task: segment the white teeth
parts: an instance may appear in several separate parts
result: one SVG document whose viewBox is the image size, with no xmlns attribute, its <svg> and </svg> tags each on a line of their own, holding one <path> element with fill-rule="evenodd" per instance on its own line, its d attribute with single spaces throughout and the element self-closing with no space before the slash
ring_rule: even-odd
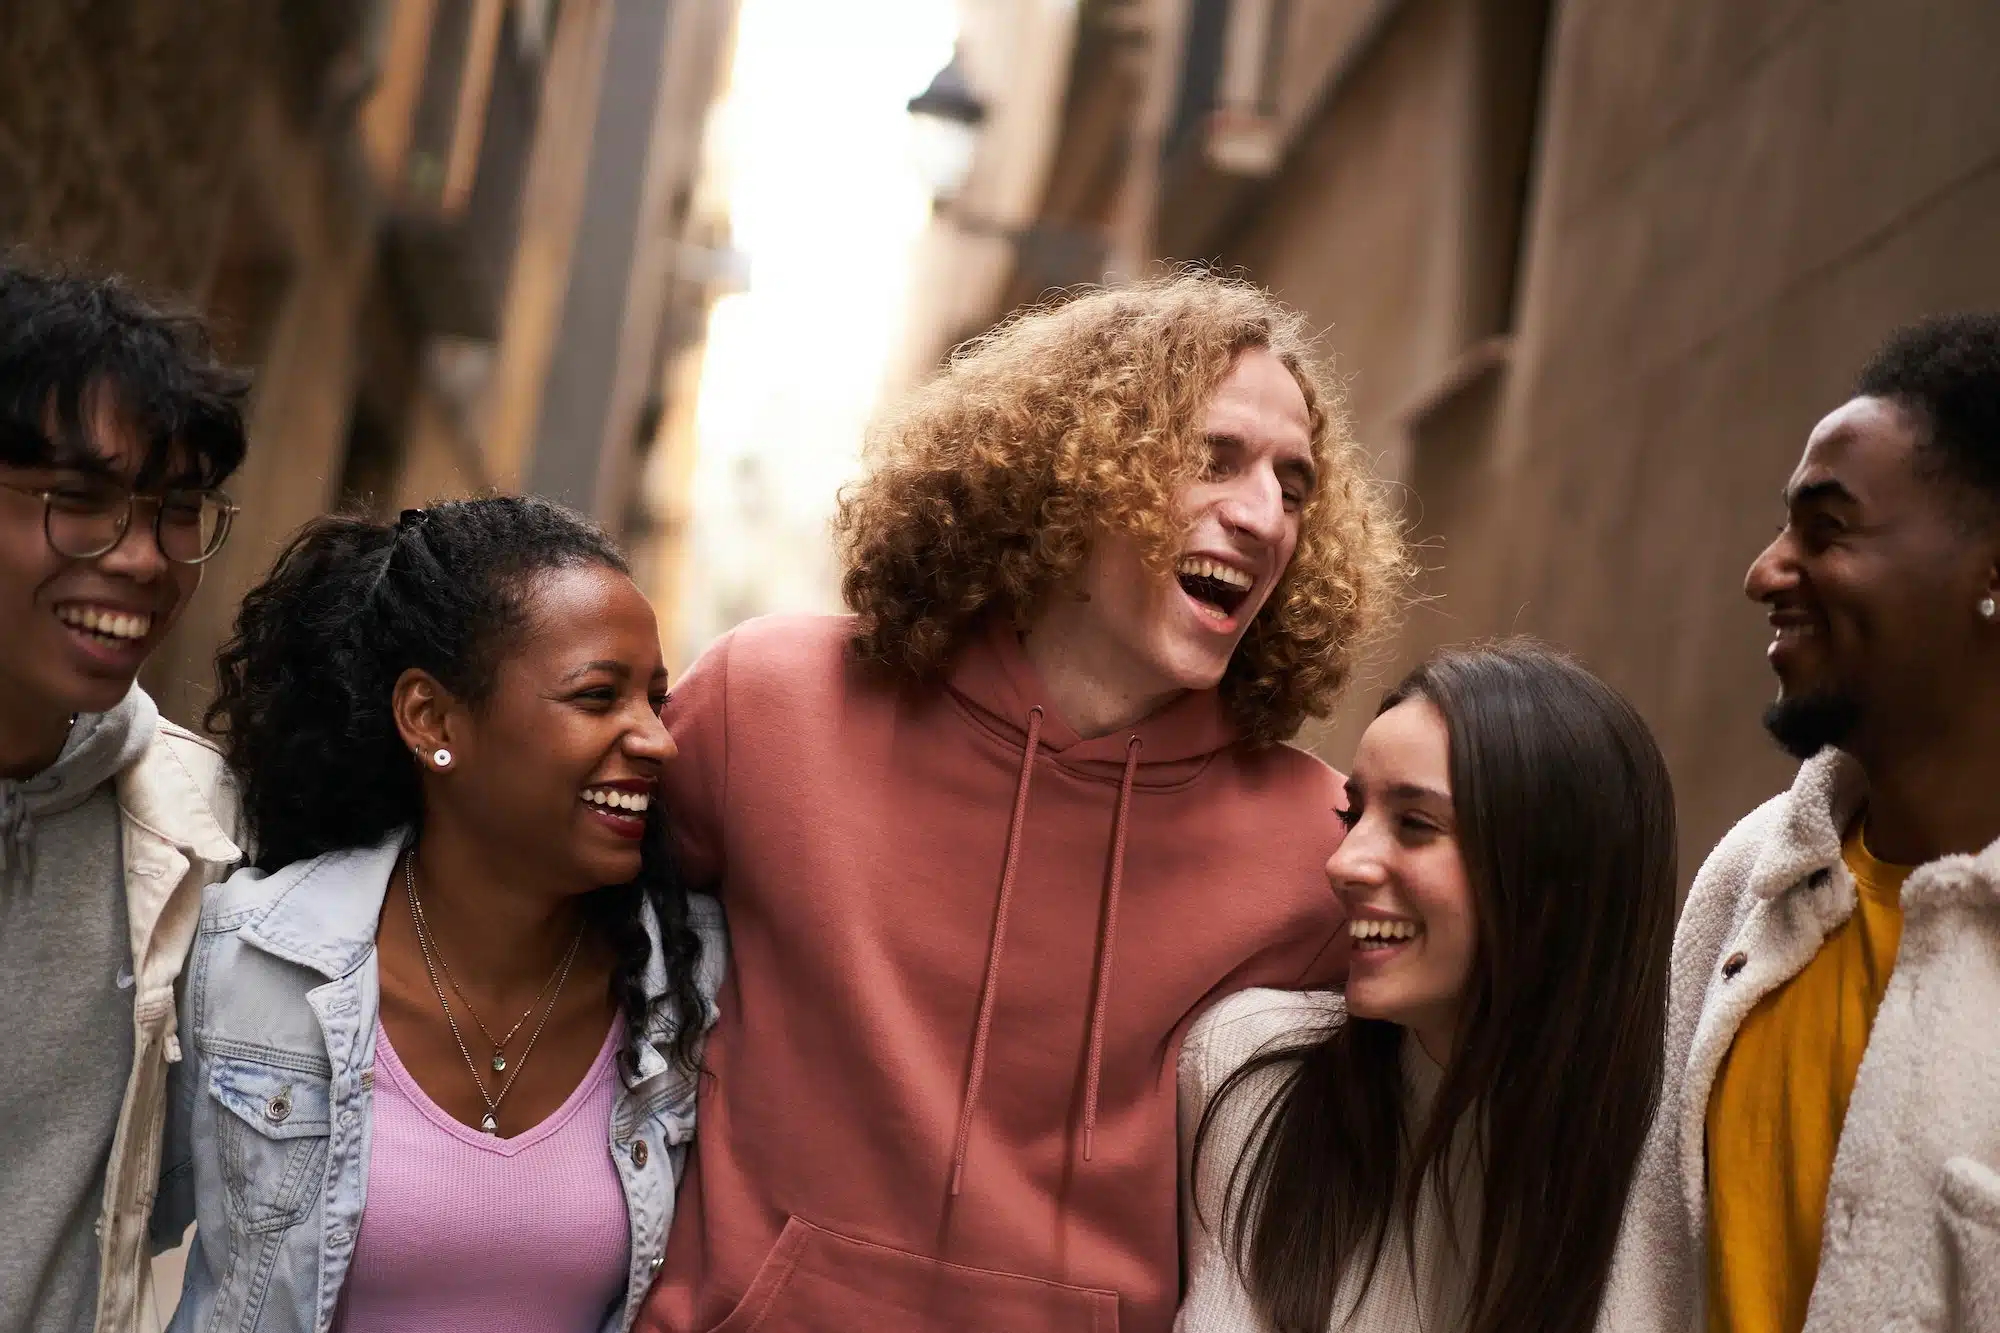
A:
<svg viewBox="0 0 2000 1333">
<path fill-rule="evenodd" d="M 1186 557 L 1179 563 L 1178 572 L 1189 576 L 1210 578 L 1239 589 L 1249 589 L 1254 581 L 1251 576 L 1237 569 L 1213 560 L 1199 557 Z"/>
<path fill-rule="evenodd" d="M 128 613 L 90 607 L 66 606 L 57 610 L 58 617 L 65 623 L 88 632 L 112 638 L 131 640 L 143 638 L 150 630 L 153 616 L 143 613 Z"/>
<path fill-rule="evenodd" d="M 636 814 L 643 814 L 650 806 L 650 795 L 646 793 L 625 792 L 617 789 L 602 787 L 586 788 L 581 797 L 587 802 L 608 808 Z"/>
<path fill-rule="evenodd" d="M 1359 940 L 1402 940 L 1414 938 L 1420 931 L 1415 922 L 1404 920 L 1389 920 L 1369 918 L 1357 918 L 1350 921 L 1350 937 Z"/>
</svg>

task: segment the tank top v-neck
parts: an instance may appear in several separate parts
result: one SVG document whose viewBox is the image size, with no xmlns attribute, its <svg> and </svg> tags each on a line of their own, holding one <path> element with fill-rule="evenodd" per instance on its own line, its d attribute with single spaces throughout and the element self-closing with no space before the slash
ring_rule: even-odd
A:
<svg viewBox="0 0 2000 1333">
<path fill-rule="evenodd" d="M 616 1025 L 587 1073 L 562 1106 L 528 1132 L 508 1139 L 489 1136 L 460 1123 L 438 1107 L 409 1074 L 378 1021 L 366 1203 L 335 1327 L 340 1333 L 486 1333 L 537 1330 L 595 1333 L 624 1293 L 629 1255 L 629 1222 L 623 1191 L 609 1154 L 609 1124 L 615 1093 Z"/>
</svg>

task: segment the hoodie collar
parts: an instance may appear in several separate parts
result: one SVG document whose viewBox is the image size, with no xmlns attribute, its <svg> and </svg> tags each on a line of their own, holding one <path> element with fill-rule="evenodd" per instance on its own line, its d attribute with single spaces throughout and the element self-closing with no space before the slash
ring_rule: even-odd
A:
<svg viewBox="0 0 2000 1333">
<path fill-rule="evenodd" d="M 1133 725 L 1099 737 L 1084 739 L 1053 708 L 1045 685 L 1028 657 L 1009 615 L 995 611 L 971 636 L 947 672 L 946 684 L 952 693 L 1017 745 L 1025 742 L 1030 711 L 1038 707 L 1043 711 L 1038 748 L 1069 762 L 1124 764 L 1132 738 L 1142 743 L 1142 767 L 1202 759 L 1233 744 L 1241 735 L 1217 689 L 1187 692 Z"/>
<path fill-rule="evenodd" d="M 150 697 L 135 684 L 115 707 L 101 714 L 83 714 L 74 719 L 63 747 L 53 764 L 39 773 L 23 780 L 0 780 L 0 881 L 25 882 L 33 873 L 33 855 L 38 821 L 76 809 L 107 783 L 114 781 L 157 748 L 152 744 L 159 725 L 159 712 Z"/>
</svg>

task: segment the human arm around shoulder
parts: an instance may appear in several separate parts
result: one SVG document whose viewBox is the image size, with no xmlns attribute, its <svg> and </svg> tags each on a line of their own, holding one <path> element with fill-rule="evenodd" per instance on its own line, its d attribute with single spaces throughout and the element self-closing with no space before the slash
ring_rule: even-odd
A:
<svg viewBox="0 0 2000 1333">
<path fill-rule="evenodd" d="M 1267 1333 L 1268 1327 L 1255 1308 L 1236 1259 L 1237 1210 L 1242 1202 L 1230 1192 L 1240 1182 L 1239 1163 L 1269 1103 L 1286 1079 L 1284 1065 L 1261 1069 L 1236 1082 L 1220 1105 L 1210 1106 L 1235 1071 L 1262 1052 L 1308 1043 L 1345 1019 L 1343 1001 L 1335 993 L 1247 990 L 1219 1001 L 1191 1027 L 1180 1052 L 1177 1078 L 1181 1150 L 1181 1198 L 1185 1293 L 1175 1326 L 1178 1333 Z"/>
<path fill-rule="evenodd" d="M 729 797 L 728 728 L 729 661 L 734 634 L 728 634 L 714 642 L 672 687 L 663 716 L 679 755 L 664 767 L 662 786 L 669 825 L 691 886 L 718 895 L 726 872 L 725 855 L 726 810 Z"/>
</svg>

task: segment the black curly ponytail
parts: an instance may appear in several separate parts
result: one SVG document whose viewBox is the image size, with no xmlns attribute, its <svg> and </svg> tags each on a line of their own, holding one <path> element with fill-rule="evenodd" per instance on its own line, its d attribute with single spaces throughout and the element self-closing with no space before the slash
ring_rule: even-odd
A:
<svg viewBox="0 0 2000 1333">
<path fill-rule="evenodd" d="M 490 692 L 506 645 L 524 628 L 528 580 L 542 571 L 598 565 L 629 574 L 628 564 L 607 535 L 561 506 L 528 497 L 490 497 L 406 511 L 394 524 L 341 515 L 313 519 L 291 540 L 264 581 L 244 596 L 231 638 L 217 656 L 218 692 L 205 721 L 223 740 L 260 866 L 268 871 L 337 849 L 375 845 L 398 828 L 422 824 L 422 796 L 417 767 L 401 741 L 392 710 L 393 685 L 407 669 L 425 670 L 459 698 L 476 704 Z M 695 975 L 702 954 L 659 801 L 650 810 L 640 873 L 631 883 L 598 889 L 583 900 L 584 915 L 615 952 L 611 997 L 625 1015 L 634 1050 L 654 1015 L 643 984 L 652 949 L 641 906 L 649 901 L 659 922 L 676 1057 L 692 1068 L 695 1041 L 705 1025 Z"/>
</svg>

